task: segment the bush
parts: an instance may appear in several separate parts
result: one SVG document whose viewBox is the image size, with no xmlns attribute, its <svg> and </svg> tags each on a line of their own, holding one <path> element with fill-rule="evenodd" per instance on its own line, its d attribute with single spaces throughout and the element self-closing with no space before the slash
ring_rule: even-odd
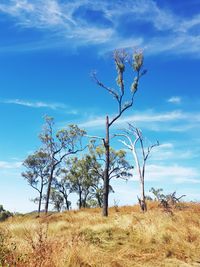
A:
<svg viewBox="0 0 200 267">
<path fill-rule="evenodd" d="M 4 221 L 8 218 L 12 216 L 14 215 L 10 212 L 5 210 L 4 209 L 2 205 L 0 205 L 0 221 Z"/>
</svg>

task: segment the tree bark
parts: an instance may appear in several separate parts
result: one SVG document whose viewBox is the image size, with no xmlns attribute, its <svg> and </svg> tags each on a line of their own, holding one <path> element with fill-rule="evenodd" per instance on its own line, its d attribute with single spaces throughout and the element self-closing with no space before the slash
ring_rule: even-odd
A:
<svg viewBox="0 0 200 267">
<path fill-rule="evenodd" d="M 49 213 L 48 212 L 48 209 L 50 196 L 51 186 L 53 178 L 54 171 L 54 167 L 51 171 L 48 184 L 47 193 L 46 197 L 45 210 L 45 214 Z"/>
<path fill-rule="evenodd" d="M 70 208 L 68 198 L 68 196 L 64 195 L 65 202 L 67 210 L 71 209 Z"/>
<path fill-rule="evenodd" d="M 42 196 L 42 191 L 40 191 L 39 201 L 38 210 L 38 215 L 40 215 L 41 210 Z"/>
<path fill-rule="evenodd" d="M 79 190 L 79 209 L 83 208 L 82 207 L 82 192 L 83 191 Z"/>
<path fill-rule="evenodd" d="M 104 142 L 105 152 L 105 162 L 104 177 L 104 181 L 103 198 L 103 211 L 102 209 L 103 216 L 108 216 L 108 204 L 109 186 L 109 171 L 110 157 L 110 153 L 109 136 L 109 118 L 110 117 L 106 116 L 106 137 Z"/>
<path fill-rule="evenodd" d="M 146 212 L 147 210 L 146 199 L 145 198 L 144 183 L 144 177 L 142 177 L 141 184 L 141 205 L 140 205 L 143 212 Z"/>
<path fill-rule="evenodd" d="M 43 185 L 44 187 L 43 183 L 43 179 L 42 178 L 41 183 L 40 190 L 39 195 L 40 193 L 39 198 L 38 212 L 38 215 L 40 215 L 41 209 L 42 198 L 43 192 Z"/>
<path fill-rule="evenodd" d="M 99 208 L 102 208 L 102 200 L 100 196 L 98 195 L 96 196 Z"/>
</svg>

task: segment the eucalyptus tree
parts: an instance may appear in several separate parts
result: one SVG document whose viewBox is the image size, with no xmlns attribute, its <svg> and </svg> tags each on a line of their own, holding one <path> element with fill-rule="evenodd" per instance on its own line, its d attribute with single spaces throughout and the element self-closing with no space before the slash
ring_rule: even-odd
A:
<svg viewBox="0 0 200 267">
<path fill-rule="evenodd" d="M 62 208 L 64 205 L 64 199 L 62 195 L 61 195 L 59 191 L 57 191 L 53 188 L 51 188 L 50 197 L 51 204 L 53 205 L 54 210 L 57 210 L 55 211 L 60 212 Z"/>
<path fill-rule="evenodd" d="M 48 154 L 43 151 L 39 150 L 28 156 L 23 163 L 23 165 L 26 169 L 27 170 L 22 173 L 22 175 L 27 181 L 29 185 L 33 188 L 39 193 L 39 197 L 37 198 L 36 199 L 38 203 L 38 214 L 39 214 L 41 210 L 41 206 L 43 197 L 43 193 L 45 185 L 47 185 L 48 181 L 49 169 L 49 158 Z"/>
<path fill-rule="evenodd" d="M 90 156 L 86 155 L 79 159 L 75 157 L 71 159 L 67 162 L 69 170 L 67 174 L 67 178 L 70 182 L 71 183 L 72 191 L 77 193 L 78 195 L 78 203 L 79 209 L 87 207 L 87 201 L 91 191 L 91 189 L 97 182 L 97 177 L 94 172 L 91 164 L 92 160 Z"/>
<path fill-rule="evenodd" d="M 65 168 L 61 168 L 57 171 L 56 176 L 53 180 L 53 186 L 52 186 L 54 190 L 58 192 L 62 197 L 64 201 L 64 208 L 67 210 L 69 210 L 71 206 L 71 202 L 69 199 L 70 194 L 73 192 L 72 184 L 68 178 L 68 174 L 69 170 Z"/>
<path fill-rule="evenodd" d="M 140 199 L 138 196 L 138 200 L 142 211 L 146 211 L 147 209 L 145 193 L 145 178 L 146 164 L 151 152 L 154 147 L 159 146 L 159 142 L 158 141 L 155 143 L 145 147 L 144 140 L 144 138 L 141 130 L 135 127 L 131 124 L 129 124 L 129 128 L 122 133 L 117 135 L 125 138 L 124 139 L 119 141 L 124 144 L 125 147 L 129 149 L 132 153 L 136 166 L 136 168 L 139 178 L 141 190 L 141 195 Z"/>
<path fill-rule="evenodd" d="M 82 143 L 82 137 L 86 132 L 78 127 L 77 125 L 70 125 L 65 129 L 60 130 L 55 133 L 53 128 L 54 122 L 53 118 L 49 117 L 45 117 L 45 122 L 44 129 L 40 135 L 40 139 L 43 145 L 42 151 L 48 154 L 49 160 L 49 172 L 47 188 L 45 208 L 45 213 L 49 212 L 48 211 L 50 195 L 53 180 L 57 169 L 63 161 L 63 160 L 72 155 L 84 150 Z"/>
<path fill-rule="evenodd" d="M 97 78 L 96 73 L 93 73 L 93 77 L 98 86 L 104 89 L 113 97 L 117 104 L 117 113 L 112 117 L 108 115 L 106 116 L 105 125 L 105 138 L 102 138 L 105 151 L 105 163 L 104 170 L 103 203 L 103 211 L 102 209 L 103 216 L 108 216 L 108 204 L 109 188 L 109 184 L 110 178 L 109 180 L 110 158 L 110 129 L 114 124 L 121 116 L 125 111 L 133 106 L 134 97 L 138 89 L 140 78 L 147 72 L 143 68 L 143 52 L 138 52 L 134 53 L 133 58 L 130 60 L 128 54 L 123 50 L 117 50 L 114 54 L 114 60 L 117 72 L 117 77 L 116 81 L 118 88 L 117 90 L 111 88 L 107 86 L 103 83 Z M 125 65 L 128 64 L 133 71 L 134 75 L 133 81 L 130 87 L 129 96 L 127 96 L 128 92 L 125 89 L 125 83 L 124 79 Z"/>
<path fill-rule="evenodd" d="M 92 187 L 91 195 L 96 198 L 100 207 L 104 206 L 103 205 L 103 196 L 104 190 L 103 186 L 104 178 L 104 164 L 106 163 L 105 152 L 105 146 L 101 145 L 96 146 L 94 140 L 89 147 L 90 154 L 92 161 L 91 160 L 91 165 L 93 169 L 93 171 L 96 175 L 98 182 L 94 183 Z M 110 147 L 109 152 L 109 168 L 108 172 L 109 186 L 109 193 L 113 192 L 114 194 L 114 191 L 110 183 L 111 179 L 119 178 L 127 180 L 128 178 L 132 176 L 131 172 L 130 172 L 133 167 L 132 167 L 126 159 L 126 152 L 123 150 L 117 150 L 117 151 Z"/>
</svg>

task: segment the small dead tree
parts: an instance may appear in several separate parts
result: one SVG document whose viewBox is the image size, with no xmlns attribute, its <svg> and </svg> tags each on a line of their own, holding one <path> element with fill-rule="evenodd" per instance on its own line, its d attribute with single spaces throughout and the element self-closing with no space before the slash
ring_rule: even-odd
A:
<svg viewBox="0 0 200 267">
<path fill-rule="evenodd" d="M 113 125 L 121 116 L 125 111 L 133 106 L 134 97 L 137 91 L 140 79 L 147 72 L 143 68 L 143 54 L 141 51 L 134 54 L 132 59 L 130 61 L 127 53 L 123 50 L 117 50 L 114 54 L 114 60 L 117 72 L 117 77 L 116 82 L 119 89 L 117 90 L 111 88 L 107 86 L 103 83 L 97 78 L 96 73 L 93 73 L 93 78 L 98 86 L 106 90 L 115 100 L 117 102 L 118 110 L 117 114 L 111 118 L 107 115 L 106 117 L 105 130 L 105 138 L 102 138 L 103 143 L 105 150 L 105 161 L 104 174 L 103 197 L 103 216 L 108 216 L 108 207 L 109 185 L 109 180 L 110 158 L 110 129 Z M 128 101 L 125 100 L 127 96 L 126 93 L 124 79 L 125 66 L 128 62 L 135 74 L 135 77 L 130 87 L 130 93 Z"/>
<path fill-rule="evenodd" d="M 139 178 L 141 190 L 141 195 L 140 199 L 138 196 L 138 199 L 141 209 L 143 212 L 147 211 L 147 208 L 145 196 L 145 177 L 146 163 L 153 148 L 160 145 L 159 144 L 158 140 L 156 143 L 149 146 L 145 148 L 144 144 L 144 140 L 141 129 L 136 128 L 131 124 L 129 124 L 129 129 L 125 130 L 123 134 L 118 134 L 115 136 L 119 136 L 124 137 L 125 140 L 118 140 L 122 143 L 130 150 L 133 156 L 136 166 L 136 168 Z M 139 154 L 139 152 L 136 147 L 137 147 L 138 142 L 139 144 L 141 154 Z"/>
<path fill-rule="evenodd" d="M 163 190 L 164 189 L 160 188 L 157 189 L 153 187 L 148 191 L 150 192 L 155 196 L 154 201 L 160 202 L 159 203 L 159 207 L 163 208 L 163 211 L 168 212 L 172 214 L 172 209 L 175 208 L 181 209 L 183 208 L 182 204 L 180 207 L 179 203 L 180 203 L 182 198 L 186 196 L 187 195 L 182 195 L 179 197 L 176 196 L 176 191 L 173 191 L 175 192 L 169 194 L 165 194 L 164 195 Z"/>
</svg>

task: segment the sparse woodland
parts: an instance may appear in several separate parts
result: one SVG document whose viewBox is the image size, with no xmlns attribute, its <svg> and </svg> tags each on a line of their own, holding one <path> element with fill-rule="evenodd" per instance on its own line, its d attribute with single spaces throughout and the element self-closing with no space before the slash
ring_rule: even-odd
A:
<svg viewBox="0 0 200 267">
<path fill-rule="evenodd" d="M 132 57 L 124 51 L 116 51 L 114 55 L 114 61 L 117 73 L 116 89 L 111 88 L 98 79 L 96 73 L 91 74 L 97 86 L 108 93 L 116 104 L 116 110 L 105 116 L 105 136 L 93 136 L 77 125 L 72 124 L 57 132 L 53 118 L 46 116 L 44 125 L 39 136 L 42 146 L 24 160 L 22 177 L 35 192 L 35 196 L 33 200 L 37 206 L 37 212 L 23 215 L 10 213 L 1 207 L 0 212 L 0 266 L 59 267 L 79 267 L 105 266 L 118 267 L 141 266 L 200 266 L 200 204 L 181 202 L 184 196 L 177 196 L 175 191 L 170 194 L 164 194 L 162 188 L 156 189 L 152 187 L 150 196 L 145 190 L 145 174 L 149 156 L 153 151 L 155 146 L 159 146 L 159 142 L 154 140 L 149 146 L 145 144 L 144 132 L 135 125 L 134 121 L 130 121 L 126 128 L 111 135 L 110 131 L 121 116 L 129 109 L 134 109 L 134 101 L 137 101 L 136 95 L 142 88 L 142 80 L 147 72 L 144 68 L 144 58 L 142 52 L 134 53 Z M 128 181 L 135 171 L 138 177 L 138 186 L 141 193 L 138 197 L 138 205 L 121 207 L 109 207 L 109 195 L 114 194 L 115 190 L 110 183 L 114 179 L 121 179 Z M 127 68 L 131 73 L 131 84 L 125 83 Z M 72 203 L 72 194 L 76 194 L 77 203 Z M 126 154 L 130 152 L 132 159 L 128 160 Z M 116 141 L 121 148 L 115 149 Z"/>
</svg>

